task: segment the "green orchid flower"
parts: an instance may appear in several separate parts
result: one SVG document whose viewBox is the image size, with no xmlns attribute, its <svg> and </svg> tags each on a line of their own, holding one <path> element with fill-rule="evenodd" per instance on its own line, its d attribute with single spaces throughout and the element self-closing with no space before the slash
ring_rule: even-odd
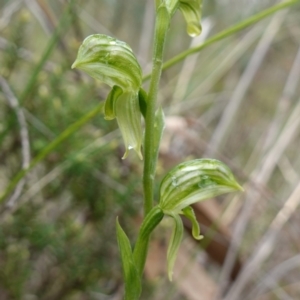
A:
<svg viewBox="0 0 300 300">
<path fill-rule="evenodd" d="M 187 33 L 192 37 L 194 37 L 200 35 L 202 31 L 202 28 L 200 23 L 201 19 L 202 9 L 202 0 L 180 0 L 180 3 L 179 8 L 181 11 L 186 21 L 187 25 Z"/>
<path fill-rule="evenodd" d="M 201 22 L 202 6 L 202 0 L 164 0 L 161 4 L 166 6 L 171 16 L 174 14 L 177 9 L 179 9 L 182 13 L 186 21 L 187 25 L 187 33 L 192 37 L 194 37 L 200 35 L 202 31 L 202 28 L 200 22 Z"/>
<path fill-rule="evenodd" d="M 131 48 L 125 43 L 103 34 L 94 34 L 85 39 L 79 49 L 77 57 L 71 68 L 77 68 L 82 70 L 92 77 L 101 81 L 112 87 L 105 104 L 105 119 L 110 120 L 116 118 L 124 141 L 126 150 L 123 158 L 126 158 L 130 149 L 134 149 L 142 160 L 141 145 L 142 147 L 142 137 L 141 114 L 139 106 L 139 93 L 142 82 L 142 70 Z"/>
<path fill-rule="evenodd" d="M 193 210 L 190 205 L 197 202 L 206 200 L 215 196 L 234 191 L 243 189 L 236 181 L 231 171 L 226 165 L 219 161 L 214 159 L 197 159 L 180 164 L 170 171 L 164 178 L 161 183 L 160 190 L 160 197 L 159 206 L 163 213 L 173 218 L 174 222 L 174 227 L 172 236 L 169 244 L 167 257 L 168 263 L 168 269 L 169 279 L 172 280 L 172 274 L 174 265 L 181 240 L 183 236 L 183 225 L 180 216 L 182 214 L 192 221 L 192 233 L 194 238 L 199 240 L 203 238 L 200 234 L 200 229 Z"/>
</svg>

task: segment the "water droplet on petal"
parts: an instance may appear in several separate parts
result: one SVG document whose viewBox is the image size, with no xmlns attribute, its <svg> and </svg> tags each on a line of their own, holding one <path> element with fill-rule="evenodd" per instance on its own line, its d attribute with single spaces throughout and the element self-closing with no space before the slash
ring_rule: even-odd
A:
<svg viewBox="0 0 300 300">
<path fill-rule="evenodd" d="M 177 178 L 174 176 L 171 177 L 172 182 L 172 186 L 177 187 Z"/>
</svg>

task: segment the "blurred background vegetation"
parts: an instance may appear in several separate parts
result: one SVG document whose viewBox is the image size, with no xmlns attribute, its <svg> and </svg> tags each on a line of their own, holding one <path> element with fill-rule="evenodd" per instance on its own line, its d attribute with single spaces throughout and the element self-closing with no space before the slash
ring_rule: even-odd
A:
<svg viewBox="0 0 300 300">
<path fill-rule="evenodd" d="M 300 103 L 299 99 L 300 85 L 300 9 L 299 4 L 280 12 L 186 59 L 163 73 L 159 101 L 166 113 L 166 129 L 161 149 L 157 173 L 159 179 L 173 166 L 184 160 L 209 156 L 222 160 L 229 165 L 245 188 L 245 193 L 213 199 L 203 206 L 196 206 L 197 215 L 207 236 L 201 248 L 186 235 L 178 260 L 174 283 L 168 283 L 165 271 L 165 245 L 170 234 L 168 219 L 164 221 L 155 233 L 146 270 L 142 299 L 254 299 L 300 299 L 300 222 L 298 205 L 300 201 Z M 115 220 L 117 215 L 133 244 L 142 215 L 142 164 L 133 153 L 124 161 L 120 160 L 125 150 L 115 121 L 105 121 L 99 113 L 57 147 L 34 168 L 1 205 L 0 214 L 0 299 L 122 299 L 122 274 L 115 234 Z M 93 33 L 106 33 L 128 43 L 136 54 L 145 74 L 151 70 L 151 54 L 154 19 L 154 0 L 122 0 L 56 0 L 0 0 L 0 190 L 4 191 L 13 177 L 68 127 L 105 100 L 108 91 L 107 87 L 70 67 L 76 56 L 79 45 L 86 36 Z M 169 34 L 165 57 L 168 59 L 231 25 L 275 4 L 280 1 L 212 0 L 204 2 L 203 34 L 192 41 L 186 34 L 184 20 L 180 14 L 175 14 Z M 219 228 L 212 235 L 208 227 Z"/>
</svg>

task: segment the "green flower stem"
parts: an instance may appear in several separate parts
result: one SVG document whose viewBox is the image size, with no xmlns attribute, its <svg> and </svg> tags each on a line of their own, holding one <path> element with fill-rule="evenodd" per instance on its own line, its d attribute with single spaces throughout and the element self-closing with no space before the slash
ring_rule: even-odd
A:
<svg viewBox="0 0 300 300">
<path fill-rule="evenodd" d="M 153 65 L 152 70 L 150 85 L 147 102 L 147 109 L 145 123 L 145 132 L 144 155 L 144 172 L 143 176 L 144 198 L 144 214 L 147 215 L 152 208 L 153 204 L 154 177 L 156 164 L 156 157 L 154 157 L 155 150 L 154 131 L 155 113 L 159 82 L 160 80 L 162 69 L 163 54 L 167 31 L 170 23 L 170 16 L 167 10 L 164 6 L 160 6 L 157 11 L 156 19 L 154 43 Z"/>
<path fill-rule="evenodd" d="M 236 33 L 250 26 L 282 9 L 286 8 L 300 2 L 300 0 L 293 0 L 289 1 L 286 1 L 273 6 L 265 10 L 250 17 L 239 23 L 228 28 L 213 36 L 203 43 L 198 46 L 194 47 L 182 52 L 176 56 L 169 60 L 164 63 L 162 69 L 164 70 L 169 68 L 174 65 L 183 60 L 188 56 L 200 51 L 206 48 L 212 44 L 225 38 L 231 36 Z M 149 80 L 152 74 L 148 74 L 143 77 L 143 81 Z"/>
<path fill-rule="evenodd" d="M 55 139 L 42 150 L 31 162 L 28 168 L 22 170 L 15 175 L 0 198 L 0 203 L 2 203 L 5 199 L 13 190 L 21 179 L 25 177 L 27 173 L 31 170 L 60 144 L 68 138 L 91 119 L 95 117 L 103 108 L 103 102 L 98 105 L 92 110 L 70 126 L 65 130 Z"/>
</svg>

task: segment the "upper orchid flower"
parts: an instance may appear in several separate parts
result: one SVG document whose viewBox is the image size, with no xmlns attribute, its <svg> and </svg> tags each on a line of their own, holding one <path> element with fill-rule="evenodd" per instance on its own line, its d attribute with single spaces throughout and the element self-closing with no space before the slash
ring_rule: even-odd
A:
<svg viewBox="0 0 300 300">
<path fill-rule="evenodd" d="M 182 13 L 186 21 L 187 25 L 187 32 L 192 38 L 201 34 L 202 28 L 200 23 L 201 19 L 202 7 L 202 0 L 163 0 L 161 4 L 166 6 L 171 16 L 174 14 L 177 9 L 179 9 Z"/>
<path fill-rule="evenodd" d="M 78 68 L 84 71 L 92 77 L 101 81 L 112 87 L 105 104 L 105 118 L 109 120 L 116 118 L 122 134 L 126 149 L 123 158 L 126 158 L 130 149 L 134 149 L 142 160 L 141 145 L 142 147 L 142 137 L 141 114 L 139 106 L 139 100 L 138 96 L 142 81 L 142 70 L 131 48 L 125 43 L 108 36 L 101 34 L 94 34 L 85 39 L 79 49 L 77 57 L 71 68 Z"/>
</svg>

